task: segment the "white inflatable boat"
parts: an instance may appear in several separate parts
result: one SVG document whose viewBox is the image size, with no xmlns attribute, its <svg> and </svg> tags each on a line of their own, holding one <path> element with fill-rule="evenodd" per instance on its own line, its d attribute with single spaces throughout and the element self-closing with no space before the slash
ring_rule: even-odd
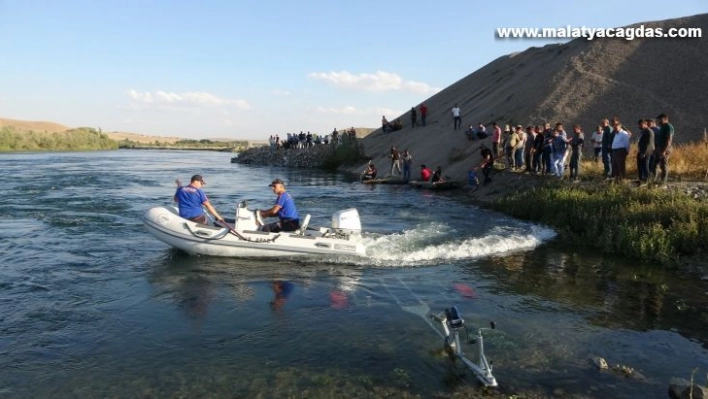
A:
<svg viewBox="0 0 708 399">
<path fill-rule="evenodd" d="M 308 227 L 310 217 L 309 213 L 302 221 L 300 229 L 294 232 L 271 233 L 259 231 L 257 227 L 263 224 L 257 211 L 249 210 L 244 202 L 237 204 L 235 221 L 225 226 L 215 226 L 212 218 L 210 225 L 200 224 L 180 217 L 177 207 L 155 207 L 147 210 L 143 216 L 143 221 L 148 231 L 159 240 L 171 246 L 193 254 L 229 257 L 267 257 L 317 255 L 333 255 L 366 256 L 365 248 L 361 242 L 361 225 L 358 211 L 352 208 L 336 212 L 332 217 L 332 227 Z"/>
</svg>

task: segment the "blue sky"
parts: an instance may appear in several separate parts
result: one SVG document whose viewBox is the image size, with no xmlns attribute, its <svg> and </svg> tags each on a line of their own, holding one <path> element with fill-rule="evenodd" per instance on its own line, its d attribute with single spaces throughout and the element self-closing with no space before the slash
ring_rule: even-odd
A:
<svg viewBox="0 0 708 399">
<path fill-rule="evenodd" d="M 306 1 L 168 1 L 0 0 L 0 117 L 28 120 L 47 120 L 71 126 L 101 127 L 103 131 L 125 131 L 153 135 L 199 138 L 267 138 L 270 134 L 300 131 L 327 133 L 335 127 L 377 127 L 383 114 L 394 117 L 502 55 L 549 43 L 538 40 L 501 40 L 494 37 L 496 27 L 556 27 L 565 26 L 612 27 L 708 12 L 706 0 L 667 1 L 530 1 L 526 2 L 454 0 L 439 2 L 410 0 Z"/>
</svg>

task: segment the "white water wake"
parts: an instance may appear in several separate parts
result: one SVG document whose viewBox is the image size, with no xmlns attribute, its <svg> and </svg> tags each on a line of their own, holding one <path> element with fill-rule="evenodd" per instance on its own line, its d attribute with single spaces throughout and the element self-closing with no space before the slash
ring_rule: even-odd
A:
<svg viewBox="0 0 708 399">
<path fill-rule="evenodd" d="M 555 237 L 556 233 L 548 228 L 535 225 L 529 225 L 514 227 L 495 227 L 482 237 L 456 238 L 454 230 L 443 224 L 434 223 L 426 226 L 419 226 L 414 229 L 395 234 L 364 238 L 364 243 L 367 248 L 368 260 L 376 264 L 389 266 L 438 261 L 477 258 L 511 252 L 530 250 Z"/>
</svg>

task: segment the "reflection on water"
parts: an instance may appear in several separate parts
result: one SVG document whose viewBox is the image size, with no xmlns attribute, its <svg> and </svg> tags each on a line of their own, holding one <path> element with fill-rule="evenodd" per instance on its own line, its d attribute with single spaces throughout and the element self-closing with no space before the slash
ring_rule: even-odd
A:
<svg viewBox="0 0 708 399">
<path fill-rule="evenodd" d="M 272 310 L 277 310 L 282 308 L 292 292 L 294 288 L 294 284 L 288 281 L 274 281 L 272 284 L 273 291 L 274 293 L 274 297 L 270 304 Z"/>
<path fill-rule="evenodd" d="M 485 347 L 503 391 L 528 390 L 591 397 L 665 397 L 667 381 L 674 376 L 688 378 L 695 367 L 708 371 L 707 284 L 647 265 L 610 258 L 552 243 L 553 231 L 461 204 L 436 193 L 409 192 L 405 187 L 360 185 L 335 174 L 229 164 L 229 154 L 119 151 L 111 153 L 0 155 L 0 165 L 18 179 L 6 183 L 7 193 L 0 200 L 0 304 L 0 397 L 358 397 L 447 396 L 477 389 L 476 379 L 441 353 L 442 343 L 424 317 L 457 304 L 470 328 L 496 321 L 498 329 L 485 336 Z M 174 179 L 198 172 L 210 176 L 209 197 L 224 213 L 241 199 L 268 206 L 274 200 L 266 184 L 276 177 L 284 178 L 299 207 L 313 216 L 313 224 L 328 224 L 333 211 L 353 206 L 359 208 L 370 252 L 367 258 L 235 259 L 190 256 L 168 248 L 147 234 L 139 217 L 150 206 L 170 204 Z M 635 367 L 644 377 L 633 379 L 597 370 L 588 359 L 601 355 L 611 363 Z M 81 178 L 81 188 L 68 184 Z"/>
</svg>

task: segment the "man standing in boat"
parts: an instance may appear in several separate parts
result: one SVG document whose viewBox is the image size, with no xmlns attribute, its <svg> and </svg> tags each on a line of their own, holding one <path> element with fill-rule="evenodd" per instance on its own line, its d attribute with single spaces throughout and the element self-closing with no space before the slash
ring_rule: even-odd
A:
<svg viewBox="0 0 708 399">
<path fill-rule="evenodd" d="M 201 188 L 206 184 L 201 175 L 194 175 L 191 179 L 190 184 L 186 186 L 182 186 L 179 178 L 176 182 L 178 187 L 174 197 L 174 201 L 178 203 L 179 213 L 181 217 L 198 223 L 204 224 L 208 224 L 208 219 L 202 207 L 203 205 L 214 216 L 216 220 L 223 223 L 224 220 L 210 203 L 205 193 Z"/>
<path fill-rule="evenodd" d="M 261 217 L 278 217 L 280 221 L 269 224 L 263 226 L 261 230 L 267 232 L 296 231 L 299 227 L 299 216 L 293 198 L 285 191 L 284 182 L 280 179 L 276 179 L 269 185 L 277 196 L 277 200 L 273 207 L 267 210 L 259 210 Z"/>
</svg>

